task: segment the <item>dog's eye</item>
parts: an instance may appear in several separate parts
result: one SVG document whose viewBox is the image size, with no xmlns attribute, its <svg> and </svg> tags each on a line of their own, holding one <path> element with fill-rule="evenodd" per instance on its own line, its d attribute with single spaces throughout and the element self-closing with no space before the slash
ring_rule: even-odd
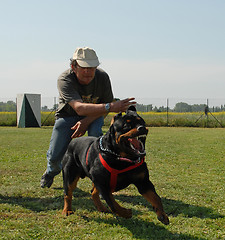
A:
<svg viewBox="0 0 225 240">
<path fill-rule="evenodd" d="M 130 125 L 131 121 L 132 120 L 126 120 L 126 122 L 125 122 L 123 127 L 126 129 L 130 129 L 131 127 L 131 123 Z"/>
<path fill-rule="evenodd" d="M 126 123 L 124 123 L 124 127 L 126 128 L 130 127 L 130 124 Z"/>
</svg>

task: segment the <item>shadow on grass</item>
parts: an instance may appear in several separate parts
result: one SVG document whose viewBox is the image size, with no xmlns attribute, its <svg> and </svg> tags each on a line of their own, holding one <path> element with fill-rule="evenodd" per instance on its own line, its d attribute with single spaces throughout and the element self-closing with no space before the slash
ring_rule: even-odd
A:
<svg viewBox="0 0 225 240">
<path fill-rule="evenodd" d="M 18 196 L 4 196 L 0 194 L 0 203 L 5 203 L 14 205 L 18 205 L 36 212 L 55 210 L 59 210 L 63 208 L 64 200 L 63 201 L 64 195 L 58 197 L 52 198 L 51 197 L 47 198 L 37 198 Z M 180 214 L 187 218 L 196 217 L 202 219 L 209 218 L 211 219 L 224 218 L 224 216 L 218 213 L 215 213 L 213 209 L 205 207 L 198 206 L 187 204 L 181 201 L 169 199 L 162 198 L 163 205 L 166 213 L 170 216 L 176 217 Z M 74 191 L 73 198 L 73 208 L 85 209 L 89 209 L 90 211 L 95 210 L 94 204 L 91 199 L 91 194 L 78 188 Z M 121 201 L 119 202 L 124 202 L 132 204 L 132 205 L 148 207 L 150 211 L 153 211 L 151 205 L 141 196 L 130 196 L 122 194 L 117 194 L 119 195 L 115 195 L 115 199 Z M 141 212 L 133 209 L 133 214 L 136 215 L 141 214 Z"/>
<path fill-rule="evenodd" d="M 113 227 L 117 226 L 120 228 L 126 228 L 131 233 L 133 237 L 137 239 L 148 240 L 172 239 L 193 240 L 205 240 L 205 238 L 194 237 L 188 234 L 174 233 L 170 232 L 164 225 L 160 224 L 155 224 L 146 220 L 138 219 L 138 211 L 134 211 L 134 216 L 130 219 L 125 219 L 117 217 L 112 218 L 108 219 L 104 218 L 96 217 L 96 215 L 92 215 L 92 217 L 83 215 L 84 216 L 80 215 L 85 221 L 89 222 L 94 221 L 99 224 L 103 223 L 105 225 L 107 224 Z M 0 203 L 5 203 L 13 205 L 13 206 L 18 205 L 31 210 L 35 212 L 39 212 L 44 211 L 46 212 L 54 210 L 61 210 L 63 206 L 63 197 L 49 198 L 43 198 L 21 197 L 11 197 L 0 195 Z M 87 197 L 88 193 L 80 190 L 74 194 L 75 196 L 79 195 L 79 197 L 75 197 L 73 203 L 73 209 L 75 205 L 81 209 L 87 209 L 91 212 L 96 211 L 91 199 Z M 133 204 L 141 204 L 146 205 L 147 203 L 139 197 L 128 197 L 121 195 L 123 196 L 116 196 L 117 199 L 121 201 L 127 200 Z"/>
<path fill-rule="evenodd" d="M 215 213 L 214 210 L 206 207 L 197 206 L 184 203 L 184 202 L 176 200 L 162 198 L 162 202 L 164 207 L 165 212 L 170 216 L 176 217 L 177 216 L 181 214 L 185 217 L 189 218 L 196 217 L 201 219 L 208 218 L 213 219 L 224 218 L 225 216 L 222 215 L 218 213 Z M 121 201 L 128 202 L 134 205 L 142 205 L 149 208 L 151 210 L 153 209 L 152 208 L 150 204 L 141 196 L 136 196 L 118 195 L 114 198 Z"/>
<path fill-rule="evenodd" d="M 205 240 L 205 238 L 194 237 L 190 235 L 170 232 L 167 228 L 159 224 L 157 225 L 151 222 L 138 218 L 138 215 L 142 212 L 133 209 L 133 216 L 131 219 L 115 218 L 117 217 L 108 219 L 97 217 L 88 217 L 82 216 L 88 221 L 95 221 L 99 223 L 109 224 L 113 226 L 117 225 L 125 228 L 129 230 L 135 238 L 140 239 L 185 239 L 194 240 L 196 239 Z M 5 203 L 13 205 L 13 206 L 17 205 L 31 210 L 35 212 L 58 210 L 63 210 L 63 196 L 52 198 L 53 197 L 45 198 L 38 198 L 14 196 L 13 197 L 0 195 L 0 203 Z M 213 210 L 209 208 L 202 207 L 186 204 L 180 201 L 162 198 L 163 205 L 168 215 L 176 217 L 181 214 L 185 217 L 191 218 L 192 217 L 205 218 L 209 218 L 213 219 L 225 217 L 221 215 L 213 212 Z M 96 210 L 92 201 L 90 192 L 83 191 L 77 188 L 74 192 L 73 203 L 73 209 L 78 208 L 76 209 L 87 210 L 91 212 L 97 211 Z M 121 202 L 126 202 L 135 206 L 143 206 L 148 207 L 150 211 L 153 211 L 150 204 L 141 196 L 129 196 L 122 194 L 118 195 L 115 195 L 115 199 Z"/>
<path fill-rule="evenodd" d="M 0 195 L 0 204 L 10 204 L 14 206 L 21 206 L 24 208 L 32 210 L 30 211 L 38 212 L 45 211 L 58 210 L 63 209 L 64 200 L 64 196 L 63 195 L 58 197 L 52 198 L 53 197 L 35 198 L 31 197 L 15 196 L 5 196 L 1 194 Z M 73 203 L 73 205 L 79 207 L 79 209 L 96 209 L 94 208 L 92 200 L 87 196 L 90 196 L 90 193 L 81 190 L 77 188 L 74 192 Z"/>
<path fill-rule="evenodd" d="M 13 196 L 6 196 L 0 195 L 0 203 L 3 204 L 10 204 L 13 206 L 20 206 L 24 208 L 29 209 L 34 212 L 39 212 L 44 211 L 55 210 L 59 208 L 58 204 L 60 199 L 60 201 L 64 201 L 63 200 L 62 198 L 36 198 L 31 197 Z"/>
<path fill-rule="evenodd" d="M 193 237 L 193 236 L 187 234 L 177 233 L 173 233 L 171 232 L 162 225 L 157 225 L 151 222 L 144 220 L 136 219 L 138 218 L 126 219 L 118 218 L 106 220 L 107 219 L 96 218 L 98 219 L 94 219 L 96 222 L 101 223 L 108 224 L 114 226 L 122 227 L 127 229 L 132 233 L 132 237 L 136 239 L 149 240 L 163 240 L 168 239 L 175 240 L 173 239 L 192 240 L 206 240 L 206 238 Z"/>
</svg>

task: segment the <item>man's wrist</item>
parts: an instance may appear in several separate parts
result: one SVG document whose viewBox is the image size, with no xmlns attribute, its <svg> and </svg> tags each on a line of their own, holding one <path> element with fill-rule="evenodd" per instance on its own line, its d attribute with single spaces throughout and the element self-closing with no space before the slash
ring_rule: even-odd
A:
<svg viewBox="0 0 225 240">
<path fill-rule="evenodd" d="M 110 111 L 111 105 L 110 103 L 106 103 L 104 106 L 107 113 L 111 112 Z"/>
</svg>

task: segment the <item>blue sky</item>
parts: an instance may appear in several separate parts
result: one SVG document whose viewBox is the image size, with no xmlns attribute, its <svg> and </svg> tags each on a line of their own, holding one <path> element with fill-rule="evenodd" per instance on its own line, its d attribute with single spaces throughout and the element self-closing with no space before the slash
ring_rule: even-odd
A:
<svg viewBox="0 0 225 240">
<path fill-rule="evenodd" d="M 115 97 L 123 98 L 134 97 L 138 99 L 157 98 L 225 98 L 225 0 L 142 0 L 138 1 L 130 0 L 115 0 L 111 1 L 97 0 L 85 0 L 81 1 L 71 0 L 43 0 L 35 1 L 31 0 L 7 1 L 0 0 L 0 7 L 1 11 L 0 20 L 1 33 L 0 40 L 0 79 L 1 83 L 0 98 L 14 98 L 19 93 L 40 93 L 44 97 L 51 97 L 58 96 L 56 85 L 57 78 L 69 65 L 69 59 L 77 47 L 88 46 L 95 49 L 99 57 L 102 67 L 110 76 Z"/>
</svg>

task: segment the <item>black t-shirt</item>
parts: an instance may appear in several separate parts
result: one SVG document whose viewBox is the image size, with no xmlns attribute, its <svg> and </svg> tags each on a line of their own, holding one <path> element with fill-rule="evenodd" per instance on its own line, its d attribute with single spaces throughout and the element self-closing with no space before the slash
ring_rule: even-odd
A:
<svg viewBox="0 0 225 240">
<path fill-rule="evenodd" d="M 107 73 L 98 67 L 96 70 L 94 79 L 87 85 L 83 85 L 79 83 L 75 73 L 70 69 L 69 69 L 64 72 L 59 76 L 57 84 L 59 93 L 59 104 L 58 108 L 56 112 L 56 117 L 63 117 L 76 116 L 78 115 L 72 107 L 68 103 L 72 100 L 81 100 L 86 103 L 96 103 L 94 104 L 113 102 L 113 96 L 110 79 Z"/>
</svg>

